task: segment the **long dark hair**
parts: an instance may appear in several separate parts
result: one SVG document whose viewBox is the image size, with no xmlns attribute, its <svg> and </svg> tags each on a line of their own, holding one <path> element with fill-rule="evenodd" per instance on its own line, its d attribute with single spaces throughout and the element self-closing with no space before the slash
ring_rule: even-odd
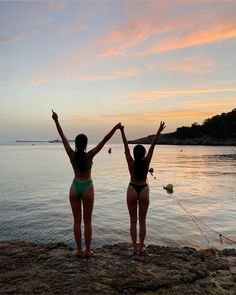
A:
<svg viewBox="0 0 236 295">
<path fill-rule="evenodd" d="M 86 171 L 86 165 L 87 167 L 86 158 L 86 149 L 88 140 L 87 136 L 83 134 L 80 134 L 76 136 L 75 141 L 75 145 L 76 149 L 75 151 L 76 169 L 77 167 L 79 171 L 83 173 L 84 172 Z"/>
<path fill-rule="evenodd" d="M 136 145 L 133 150 L 134 160 L 134 175 L 137 180 L 141 180 L 145 178 L 146 178 L 147 173 L 148 171 L 148 167 L 147 162 L 145 158 L 146 151 L 145 147 L 139 144 L 140 145 Z"/>
</svg>

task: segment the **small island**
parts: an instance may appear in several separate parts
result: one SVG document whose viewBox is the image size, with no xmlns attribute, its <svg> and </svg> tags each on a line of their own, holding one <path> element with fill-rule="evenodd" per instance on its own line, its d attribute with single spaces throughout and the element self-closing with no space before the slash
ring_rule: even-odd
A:
<svg viewBox="0 0 236 295">
<path fill-rule="evenodd" d="M 234 109 L 230 112 L 221 114 L 205 120 L 201 126 L 197 123 L 193 123 L 191 127 L 185 127 L 185 126 L 177 128 L 175 132 L 163 134 L 161 134 L 158 140 L 158 144 L 172 145 L 201 145 L 224 146 L 236 146 L 236 109 Z M 130 144 L 151 144 L 153 139 L 154 135 L 149 135 L 149 136 L 129 141 Z"/>
</svg>

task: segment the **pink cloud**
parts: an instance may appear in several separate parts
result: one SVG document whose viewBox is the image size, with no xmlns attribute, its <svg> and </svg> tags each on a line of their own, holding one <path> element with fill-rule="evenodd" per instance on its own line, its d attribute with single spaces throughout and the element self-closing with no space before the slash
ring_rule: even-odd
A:
<svg viewBox="0 0 236 295">
<path fill-rule="evenodd" d="M 227 26 L 227 24 L 217 24 L 217 25 L 200 30 L 196 31 L 192 31 L 186 32 L 183 36 L 179 35 L 172 36 L 171 38 L 166 38 L 150 49 L 141 52 L 135 51 L 132 55 L 140 56 L 154 54 L 167 51 L 183 48 L 190 47 L 207 44 L 209 43 L 221 41 L 235 37 L 236 37 L 236 27 Z"/>
<path fill-rule="evenodd" d="M 109 80 L 118 79 L 122 79 L 134 76 L 137 76 L 140 72 L 138 69 L 130 68 L 131 69 L 127 69 L 118 71 L 112 73 L 104 74 L 92 75 L 86 76 L 82 76 L 74 79 L 77 80 L 89 80 L 87 81 L 96 80 Z"/>
<path fill-rule="evenodd" d="M 100 57 L 104 57 L 117 56 L 125 56 L 127 55 L 123 49 L 117 48 L 109 48 L 109 49 L 101 51 L 99 54 Z"/>
<path fill-rule="evenodd" d="M 106 57 L 114 55 L 129 55 L 123 51 L 132 48 L 146 40 L 157 33 L 161 33 L 174 30 L 182 26 L 182 20 L 173 20 L 168 23 L 162 23 L 155 17 L 151 19 L 143 19 L 137 18 L 130 21 L 127 24 L 120 27 L 112 30 L 103 38 L 97 41 L 98 45 L 105 47 L 99 52 L 99 56 Z"/>
<path fill-rule="evenodd" d="M 23 37 L 23 34 L 17 34 L 10 36 L 0 37 L 0 43 L 14 43 L 23 39 L 24 35 Z"/>
<path fill-rule="evenodd" d="M 42 78 L 40 79 L 36 79 L 31 81 L 31 85 L 33 86 L 37 86 L 38 85 L 47 83 L 49 80 L 46 78 Z"/>
<path fill-rule="evenodd" d="M 125 25 L 113 29 L 103 38 L 96 41 L 101 49 L 98 54 L 103 57 L 118 56 L 142 56 L 156 54 L 167 51 L 207 44 L 209 43 L 222 41 L 236 37 L 236 19 L 233 10 L 233 2 L 231 2 L 231 6 L 223 5 L 220 1 L 213 6 L 206 2 L 202 1 L 180 1 L 172 5 L 157 1 L 156 7 L 153 3 L 153 11 L 149 11 L 150 15 L 144 14 L 135 17 Z M 178 9 L 178 4 L 184 8 L 185 14 Z M 186 12 L 188 8 L 189 13 Z"/>
<path fill-rule="evenodd" d="M 42 3 L 44 6 L 45 4 L 45 9 L 46 9 L 51 12 L 55 12 L 60 11 L 64 9 L 64 2 L 62 1 L 47 1 L 46 3 Z"/>
<path fill-rule="evenodd" d="M 88 24 L 74 23 L 70 23 L 72 24 L 68 24 L 65 26 L 65 30 L 74 31 L 82 31 L 88 28 L 89 26 Z"/>
</svg>

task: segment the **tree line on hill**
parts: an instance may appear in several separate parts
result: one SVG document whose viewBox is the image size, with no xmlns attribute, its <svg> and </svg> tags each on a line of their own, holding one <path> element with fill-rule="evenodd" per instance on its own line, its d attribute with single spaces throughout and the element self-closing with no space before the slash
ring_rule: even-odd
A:
<svg viewBox="0 0 236 295">
<path fill-rule="evenodd" d="M 231 111 L 232 112 L 223 113 L 219 115 L 216 115 L 211 118 L 204 120 L 203 124 L 194 123 L 189 127 L 184 126 L 177 128 L 175 132 L 163 134 L 162 133 L 158 141 L 158 144 L 163 144 L 186 145 L 229 145 L 236 146 L 236 108 Z M 136 144 L 150 144 L 152 141 L 154 135 L 150 135 L 145 137 L 134 140 L 129 141 L 129 143 Z"/>
<path fill-rule="evenodd" d="M 226 113 L 222 113 L 221 115 L 216 115 L 211 118 L 205 119 L 202 125 L 200 125 L 197 123 L 193 123 L 191 127 L 185 127 L 185 126 L 177 128 L 175 135 L 176 137 L 181 139 L 190 138 L 196 138 L 201 137 L 205 135 L 215 138 L 225 139 L 228 138 L 236 138 L 236 108 L 230 112 Z"/>
</svg>

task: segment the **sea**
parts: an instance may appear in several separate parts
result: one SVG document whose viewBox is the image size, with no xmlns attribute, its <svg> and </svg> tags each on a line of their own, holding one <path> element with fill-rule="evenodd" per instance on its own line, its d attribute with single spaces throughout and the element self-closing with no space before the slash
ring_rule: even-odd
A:
<svg viewBox="0 0 236 295">
<path fill-rule="evenodd" d="M 235 248 L 236 242 L 236 147 L 224 146 L 193 146 L 157 145 L 153 157 L 150 167 L 155 171 L 147 176 L 150 189 L 150 204 L 147 216 L 147 224 L 146 245 L 153 244 L 165 246 L 175 246 L 179 247 L 188 246 L 198 249 L 213 248 Z M 73 232 L 73 219 L 68 195 L 73 176 L 73 171 L 68 157 L 60 143 L 14 143 L 10 144 L 0 144 L 0 240 L 21 240 L 44 244 L 48 243 L 63 242 L 70 246 L 75 247 Z M 125 158 L 123 144 L 107 144 L 95 158 L 93 162 L 92 174 L 95 190 L 95 200 L 93 214 L 93 229 L 92 248 L 108 244 L 131 242 L 129 231 L 129 217 L 126 201 L 126 193 L 129 180 L 129 175 Z M 163 188 L 168 184 L 173 184 L 173 193 L 169 193 Z M 88 149 L 95 147 L 91 144 Z M 111 154 L 107 151 L 111 147 Z M 134 145 L 130 145 L 131 151 Z"/>
</svg>

